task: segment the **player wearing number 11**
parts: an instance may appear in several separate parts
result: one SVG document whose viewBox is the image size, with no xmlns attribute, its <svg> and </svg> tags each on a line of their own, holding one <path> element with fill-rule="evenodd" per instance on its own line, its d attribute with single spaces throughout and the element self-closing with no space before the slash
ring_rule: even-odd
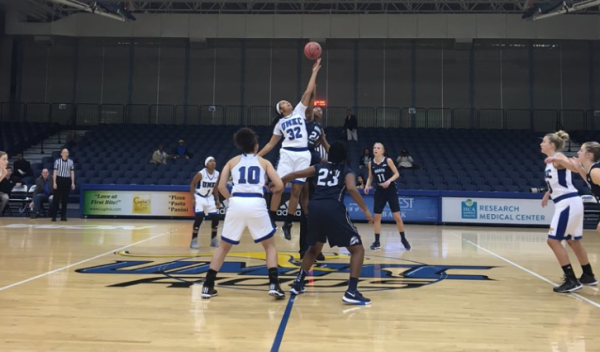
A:
<svg viewBox="0 0 600 352">
<path fill-rule="evenodd" d="M 395 180 L 399 178 L 399 173 L 392 159 L 387 157 L 385 148 L 382 143 L 374 143 L 373 150 L 374 159 L 368 163 L 369 175 L 365 186 L 364 193 L 368 194 L 371 188 L 371 182 L 375 181 L 374 206 L 374 211 L 375 216 L 374 220 L 375 240 L 370 249 L 376 250 L 381 248 L 380 242 L 381 220 L 383 210 L 387 202 L 389 206 L 401 237 L 401 241 L 406 250 L 410 250 L 411 246 L 405 236 L 403 220 L 400 215 L 400 208 Z"/>
<path fill-rule="evenodd" d="M 225 217 L 220 246 L 215 250 L 202 290 L 201 296 L 206 299 L 216 296 L 215 284 L 216 276 L 232 246 L 239 244 L 243 231 L 248 228 L 255 243 L 261 243 L 265 250 L 269 281 L 269 295 L 279 299 L 286 296 L 279 286 L 278 277 L 277 253 L 273 236 L 276 230 L 272 224 L 268 214 L 266 202 L 263 196 L 263 189 L 266 183 L 266 174 L 271 180 L 274 191 L 280 192 L 284 185 L 270 162 L 257 155 L 258 147 L 258 139 L 253 130 L 246 128 L 241 128 L 234 136 L 235 145 L 241 150 L 243 154 L 232 158 L 225 166 L 222 171 L 218 188 L 222 196 L 229 200 L 229 207 Z M 233 187 L 230 195 L 227 184 L 231 173 L 233 181 Z"/>
</svg>

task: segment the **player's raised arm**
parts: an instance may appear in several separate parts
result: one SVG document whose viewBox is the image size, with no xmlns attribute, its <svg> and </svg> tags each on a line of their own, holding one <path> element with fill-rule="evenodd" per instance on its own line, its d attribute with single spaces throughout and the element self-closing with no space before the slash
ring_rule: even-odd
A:
<svg viewBox="0 0 600 352">
<path fill-rule="evenodd" d="M 304 106 L 308 106 L 310 102 L 310 100 L 316 85 L 316 79 L 319 71 L 321 67 L 320 62 L 321 64 L 321 58 L 317 59 L 312 69 L 312 74 L 311 76 L 305 92 L 302 97 L 301 102 Z"/>
</svg>

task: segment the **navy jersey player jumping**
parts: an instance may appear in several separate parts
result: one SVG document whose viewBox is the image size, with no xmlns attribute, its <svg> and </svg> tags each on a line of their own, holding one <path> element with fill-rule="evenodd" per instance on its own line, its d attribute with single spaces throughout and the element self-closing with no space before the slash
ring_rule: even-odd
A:
<svg viewBox="0 0 600 352">
<path fill-rule="evenodd" d="M 284 182 L 301 177 L 316 177 L 317 181 L 315 193 L 309 204 L 309 218 L 308 243 L 310 247 L 302 260 L 301 269 L 292 285 L 291 294 L 300 294 L 305 292 L 304 281 L 316 257 L 321 251 L 326 241 L 332 246 L 345 247 L 351 253 L 349 286 L 342 299 L 345 302 L 350 304 L 367 305 L 371 303 L 370 299 L 363 296 L 357 289 L 358 282 L 364 258 L 364 250 L 359 233 L 348 217 L 343 200 L 345 191 L 349 194 L 362 210 L 368 220 L 372 223 L 372 216 L 356 187 L 356 178 L 354 172 L 346 166 L 346 151 L 344 145 L 338 141 L 331 144 L 328 163 L 315 165 L 303 170 L 294 172 L 284 176 L 281 180 Z"/>
<path fill-rule="evenodd" d="M 322 116 L 323 112 L 320 107 L 314 107 L 314 102 L 316 98 L 316 86 L 315 84 L 306 113 L 306 126 L 308 138 L 308 144 L 311 155 L 310 167 L 324 162 L 321 155 L 321 147 L 328 151 L 330 147 L 326 139 L 323 127 L 318 121 Z M 300 202 L 303 214 L 302 215 L 300 225 L 300 232 L 299 251 L 301 260 L 308 249 L 307 238 L 308 223 L 307 225 L 308 211 L 308 204 L 314 193 L 315 189 L 315 177 L 310 177 L 304 185 L 300 197 Z M 325 260 L 323 254 L 318 253 L 316 260 Z"/>
<path fill-rule="evenodd" d="M 563 293 L 573 292 L 582 288 L 582 284 L 589 285 L 596 285 L 597 281 L 594 276 L 586 251 L 581 243 L 583 232 L 584 209 L 582 200 L 579 196 L 577 190 L 572 184 L 571 163 L 567 157 L 560 152 L 569 137 L 567 133 L 563 131 L 546 134 L 540 145 L 541 152 L 547 155 L 546 161 L 545 178 L 548 186 L 548 190 L 541 201 L 544 208 L 551 197 L 555 205 L 555 213 L 552 219 L 548 235 L 547 243 L 554 253 L 565 274 L 563 284 L 554 288 L 554 292 Z M 568 245 L 572 248 L 583 270 L 583 274 L 579 280 L 576 276 L 570 262 L 568 254 L 562 243 L 563 239 L 567 241 Z"/>
<path fill-rule="evenodd" d="M 373 158 L 368 165 L 369 175 L 365 186 L 364 193 L 368 194 L 370 190 L 372 182 L 375 182 L 374 205 L 374 224 L 375 240 L 370 249 L 376 250 L 381 248 L 380 241 L 381 221 L 383 209 L 388 203 L 398 230 L 401 237 L 401 241 L 406 250 L 410 250 L 411 246 L 405 236 L 403 220 L 400 214 L 400 208 L 395 180 L 399 178 L 399 173 L 392 159 L 387 157 L 385 152 L 385 148 L 382 143 L 375 143 L 373 147 Z"/>
</svg>

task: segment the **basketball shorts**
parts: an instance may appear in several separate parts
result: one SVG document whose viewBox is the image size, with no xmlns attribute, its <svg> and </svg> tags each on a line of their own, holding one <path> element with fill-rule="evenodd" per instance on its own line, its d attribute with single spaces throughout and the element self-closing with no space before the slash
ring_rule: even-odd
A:
<svg viewBox="0 0 600 352">
<path fill-rule="evenodd" d="M 236 245 L 240 243 L 241 236 L 247 227 L 255 243 L 258 243 L 272 237 L 276 230 L 271 221 L 268 213 L 266 200 L 262 197 L 231 197 L 228 201 L 229 206 L 225 218 L 221 238 L 224 241 Z"/>
<path fill-rule="evenodd" d="M 318 242 L 325 243 L 329 243 L 330 247 L 347 247 L 355 245 L 363 245 L 358 231 L 349 218 L 344 204 L 336 200 L 312 200 L 309 204 L 308 229 L 307 244 L 310 246 Z"/>
<path fill-rule="evenodd" d="M 569 198 L 564 198 L 555 203 L 555 212 L 551 222 L 548 238 L 561 241 L 564 240 L 581 240 L 583 233 L 584 208 L 582 199 L 576 194 L 573 196 Z"/>
<path fill-rule="evenodd" d="M 205 215 L 218 213 L 214 197 L 213 195 L 206 197 L 202 197 L 196 194 L 195 197 L 195 214 L 198 215 L 205 214 Z"/>
<path fill-rule="evenodd" d="M 400 207 L 398 198 L 397 189 L 396 187 L 391 186 L 387 188 L 389 189 L 378 188 L 375 190 L 374 197 L 374 208 L 373 210 L 374 214 L 382 214 L 387 202 L 392 213 L 400 212 Z"/>
<path fill-rule="evenodd" d="M 282 177 L 290 173 L 308 168 L 310 166 L 311 156 L 310 152 L 307 150 L 298 152 L 294 151 L 287 150 L 282 148 L 280 151 L 280 155 L 279 162 L 277 168 L 277 172 L 280 177 Z M 294 183 L 298 183 L 302 184 L 306 182 L 306 178 L 301 178 L 291 181 Z"/>
</svg>

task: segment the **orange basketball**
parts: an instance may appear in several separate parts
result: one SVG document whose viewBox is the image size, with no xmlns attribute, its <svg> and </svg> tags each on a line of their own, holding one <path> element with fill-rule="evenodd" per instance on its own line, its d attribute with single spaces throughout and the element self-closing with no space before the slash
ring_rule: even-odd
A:
<svg viewBox="0 0 600 352">
<path fill-rule="evenodd" d="M 304 53 L 307 58 L 311 60 L 316 60 L 320 57 L 322 53 L 322 49 L 319 43 L 315 42 L 310 42 L 306 44 L 304 49 Z"/>
</svg>

